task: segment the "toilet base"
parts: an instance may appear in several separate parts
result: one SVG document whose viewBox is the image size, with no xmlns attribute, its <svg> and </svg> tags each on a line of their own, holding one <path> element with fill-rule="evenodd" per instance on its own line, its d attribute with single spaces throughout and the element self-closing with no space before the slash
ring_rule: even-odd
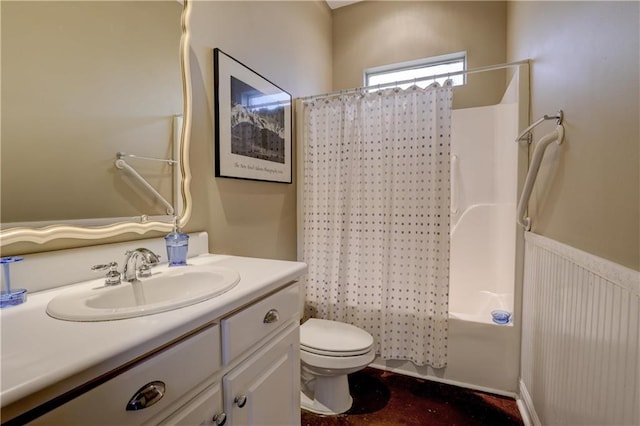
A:
<svg viewBox="0 0 640 426">
<path fill-rule="evenodd" d="M 335 415 L 343 413 L 349 410 L 352 406 L 353 400 L 349 392 L 348 379 L 346 374 L 335 376 L 319 376 L 314 379 L 312 389 L 308 388 L 301 390 L 301 407 L 306 410 L 316 414 L 329 415 Z"/>
</svg>

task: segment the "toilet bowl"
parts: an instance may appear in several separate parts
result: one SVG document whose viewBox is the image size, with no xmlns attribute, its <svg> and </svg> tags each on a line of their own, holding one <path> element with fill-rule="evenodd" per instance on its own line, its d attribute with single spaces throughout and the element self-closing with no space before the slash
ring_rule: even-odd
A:
<svg viewBox="0 0 640 426">
<path fill-rule="evenodd" d="M 318 414 L 331 415 L 339 414 L 349 410 L 353 401 L 349 391 L 347 375 L 362 369 L 372 362 L 375 356 L 373 345 L 373 337 L 365 331 L 352 325 L 323 319 L 310 319 L 300 326 L 301 393 L 301 404 L 302 408 Z"/>
</svg>

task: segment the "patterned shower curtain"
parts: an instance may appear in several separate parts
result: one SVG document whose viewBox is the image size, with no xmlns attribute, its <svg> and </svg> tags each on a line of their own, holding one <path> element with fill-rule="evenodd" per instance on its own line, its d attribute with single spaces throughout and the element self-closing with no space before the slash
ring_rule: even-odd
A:
<svg viewBox="0 0 640 426">
<path fill-rule="evenodd" d="M 376 351 L 384 359 L 410 360 L 418 365 L 429 365 L 438 368 L 446 366 L 448 305 L 450 176 L 449 167 L 452 84 L 448 82 L 442 87 L 435 83 L 425 89 L 413 86 L 405 90 L 393 89 L 311 101 L 304 104 L 303 260 L 310 266 L 306 281 L 306 316 L 341 321 L 363 328 L 374 336 Z"/>
</svg>

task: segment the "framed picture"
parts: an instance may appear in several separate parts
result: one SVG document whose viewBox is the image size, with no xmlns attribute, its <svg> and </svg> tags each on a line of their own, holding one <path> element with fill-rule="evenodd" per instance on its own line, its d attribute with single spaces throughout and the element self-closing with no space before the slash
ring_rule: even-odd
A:
<svg viewBox="0 0 640 426">
<path fill-rule="evenodd" d="M 222 177 L 288 183 L 292 183 L 292 100 L 291 95 L 230 56 L 216 48 L 214 52 L 214 62 L 215 154 L 215 177 Z"/>
</svg>

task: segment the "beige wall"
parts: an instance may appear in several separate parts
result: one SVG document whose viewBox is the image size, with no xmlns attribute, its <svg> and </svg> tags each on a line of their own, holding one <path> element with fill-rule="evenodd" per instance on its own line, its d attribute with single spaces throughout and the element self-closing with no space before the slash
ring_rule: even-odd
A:
<svg viewBox="0 0 640 426">
<path fill-rule="evenodd" d="M 189 23 L 192 36 L 191 69 L 193 92 L 193 118 L 191 150 L 193 213 L 185 231 L 208 231 L 210 236 L 210 251 L 217 253 L 287 259 L 296 259 L 296 185 L 233 180 L 214 177 L 213 165 L 214 139 L 213 104 L 213 48 L 217 47 L 253 68 L 295 97 L 331 91 L 331 12 L 324 1 L 285 2 L 217 1 L 195 1 Z M 144 235 L 128 234 L 100 241 L 60 239 L 44 244 L 20 243 L 1 248 L 3 255 L 38 252 L 159 236 L 156 231 Z"/>
<path fill-rule="evenodd" d="M 127 2 L 2 1 L 2 146 L 1 183 L 2 223 L 167 214 L 166 210 L 137 183 L 114 167 L 116 152 L 123 151 L 145 156 L 167 158 L 172 156 L 172 115 L 182 112 L 182 95 L 179 57 L 181 5 L 176 2 L 159 1 Z M 173 187 L 172 168 L 166 164 L 130 161 L 167 199 L 171 200 Z"/>
<path fill-rule="evenodd" d="M 361 85 L 361 68 L 467 49 L 470 67 L 531 58 L 532 119 L 562 108 L 566 115 L 567 143 L 547 156 L 530 208 L 535 232 L 636 269 L 640 269 L 639 190 L 639 168 L 638 3 L 559 2 L 470 2 L 412 2 L 401 5 L 390 2 L 366 2 L 339 9 L 332 13 L 323 2 L 194 2 L 191 26 L 193 35 L 192 64 L 194 119 L 192 137 L 192 149 L 194 212 L 187 231 L 205 230 L 210 233 L 210 247 L 213 252 L 295 259 L 295 185 L 240 181 L 213 177 L 212 49 L 217 47 L 246 63 L 296 97 Z M 90 242 L 61 241 L 23 251 L 84 245 Z M 538 139 L 552 124 L 546 124 L 535 135 Z M 378 43 L 367 44 L 373 35 L 378 35 Z M 417 25 L 411 26 L 412 15 L 419 17 Z M 353 14 L 361 9 L 363 18 Z"/>
<path fill-rule="evenodd" d="M 363 70 L 371 67 L 464 51 L 467 51 L 467 67 L 472 68 L 503 63 L 506 58 L 506 3 L 498 1 L 483 2 L 433 1 L 367 1 L 333 10 L 333 89 L 340 90 L 363 86 Z M 461 108 L 499 103 L 505 88 L 505 71 L 468 75 L 468 85 L 454 89 L 454 108 Z"/>
<path fill-rule="evenodd" d="M 532 120 L 562 108 L 565 114 L 566 141 L 561 147 L 550 147 L 544 161 L 529 208 L 534 232 L 640 271 L 640 165 L 639 100 L 640 4 L 636 2 L 511 2 L 508 8 L 508 60 L 532 59 L 531 86 Z M 536 140 L 553 128 L 553 124 L 544 124 L 535 134 Z"/>
<path fill-rule="evenodd" d="M 213 167 L 214 143 L 212 50 L 216 47 L 248 66 L 291 94 L 294 98 L 328 91 L 331 87 L 331 13 L 325 2 L 297 2 L 202 1 L 194 3 L 189 23 L 192 33 L 193 120 L 191 158 L 193 185 L 194 213 L 186 230 L 207 230 L 210 236 L 210 248 L 211 252 L 248 256 L 288 259 L 296 259 L 296 184 L 283 184 L 215 178 Z"/>
</svg>

